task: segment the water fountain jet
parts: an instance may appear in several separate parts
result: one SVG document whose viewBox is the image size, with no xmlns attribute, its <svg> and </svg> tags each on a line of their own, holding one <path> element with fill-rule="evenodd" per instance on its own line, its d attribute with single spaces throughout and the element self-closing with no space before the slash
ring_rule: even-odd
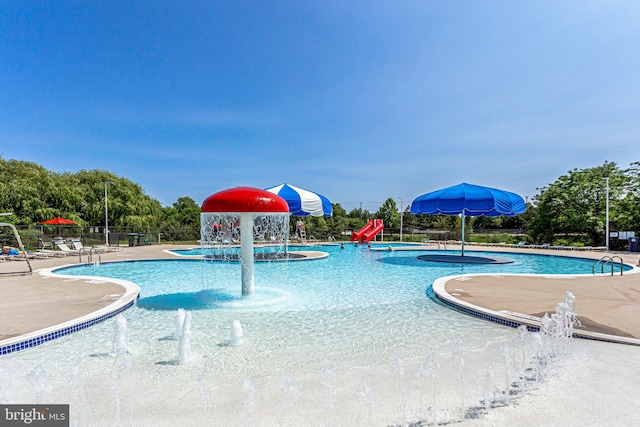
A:
<svg viewBox="0 0 640 427">
<path fill-rule="evenodd" d="M 240 345 L 243 341 L 243 329 L 239 320 L 235 319 L 231 322 L 230 340 L 229 344 L 232 346 L 236 346 Z"/>
</svg>

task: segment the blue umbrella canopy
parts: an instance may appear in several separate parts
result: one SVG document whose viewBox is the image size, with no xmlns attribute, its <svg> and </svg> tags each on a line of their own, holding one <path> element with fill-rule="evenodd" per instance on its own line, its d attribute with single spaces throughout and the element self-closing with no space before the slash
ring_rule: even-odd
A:
<svg viewBox="0 0 640 427">
<path fill-rule="evenodd" d="M 415 214 L 432 214 L 478 216 L 514 216 L 526 211 L 526 206 L 522 197 L 514 193 L 493 188 L 463 183 L 431 192 L 418 197 L 412 202 L 410 213 Z"/>
<path fill-rule="evenodd" d="M 332 216 L 332 206 L 330 201 L 325 197 L 319 194 L 290 185 L 286 183 L 265 189 L 270 192 L 278 195 L 284 199 L 289 206 L 290 213 L 295 216 Z"/>
<path fill-rule="evenodd" d="M 412 202 L 410 210 L 411 214 L 428 214 L 461 215 L 462 221 L 462 254 L 464 257 L 464 240 L 465 216 L 514 216 L 526 211 L 526 205 L 522 197 L 514 193 L 492 188 L 462 183 L 457 185 L 449 187 L 419 196 Z"/>
</svg>

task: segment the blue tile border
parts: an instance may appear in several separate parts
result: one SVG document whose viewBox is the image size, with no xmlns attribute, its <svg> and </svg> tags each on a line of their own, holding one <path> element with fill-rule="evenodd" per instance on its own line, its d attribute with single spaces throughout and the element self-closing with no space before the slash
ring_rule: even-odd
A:
<svg viewBox="0 0 640 427">
<path fill-rule="evenodd" d="M 0 356 L 26 349 L 36 346 L 87 328 L 107 320 L 111 318 L 133 306 L 135 302 L 135 300 L 111 312 L 93 319 L 89 320 L 55 331 L 51 332 L 19 342 L 8 345 L 0 348 Z"/>
<path fill-rule="evenodd" d="M 494 314 L 488 310 L 468 304 L 458 303 L 456 298 L 448 293 L 444 288 L 444 282 L 455 277 L 455 275 L 438 279 L 441 294 L 435 289 L 433 285 L 430 285 L 427 291 L 427 297 L 441 304 L 446 307 L 457 311 L 463 314 L 478 318 L 487 321 L 514 328 L 524 325 L 531 332 L 540 332 L 540 326 L 522 321 L 518 321 Z M 588 332 L 582 332 L 574 330 L 571 337 L 601 342 L 618 343 L 636 345 L 640 345 L 640 340 L 613 336 L 614 335 L 599 334 Z"/>
<path fill-rule="evenodd" d="M 124 292 L 117 301 L 86 315 L 48 327 L 21 335 L 16 336 L 0 341 L 0 356 L 31 348 L 82 330 L 103 322 L 119 314 L 135 305 L 140 295 L 140 287 L 134 283 L 126 280 L 95 276 L 80 276 L 59 274 L 66 268 L 78 265 L 73 264 L 61 266 L 40 270 L 39 274 L 46 278 L 65 279 L 94 281 L 98 280 L 117 284 L 123 287 Z"/>
<path fill-rule="evenodd" d="M 497 316 L 478 310 L 474 310 L 458 304 L 439 295 L 434 293 L 436 300 L 446 306 L 462 313 L 484 320 L 510 327 L 517 328 L 522 325 L 526 326 L 528 331 L 533 332 L 540 332 L 540 327 L 527 324 L 523 322 L 518 322 Z M 601 338 L 583 334 L 574 330 L 572 337 L 577 338 L 598 341 L 619 343 L 622 342 L 612 339 Z"/>
<path fill-rule="evenodd" d="M 440 303 L 459 312 L 484 320 L 515 328 L 517 328 L 522 325 L 525 325 L 529 331 L 537 332 L 541 329 L 539 327 L 530 325 L 522 322 L 517 322 L 487 313 L 480 310 L 475 310 L 465 306 L 457 304 L 452 300 L 445 298 L 434 292 L 433 293 L 433 298 Z"/>
</svg>

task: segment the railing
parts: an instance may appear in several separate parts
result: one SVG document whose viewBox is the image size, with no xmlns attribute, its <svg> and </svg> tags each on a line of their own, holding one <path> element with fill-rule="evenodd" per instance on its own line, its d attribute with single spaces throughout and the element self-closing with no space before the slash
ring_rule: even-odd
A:
<svg viewBox="0 0 640 427">
<path fill-rule="evenodd" d="M 431 240 L 427 238 L 423 238 L 421 242 L 422 243 L 425 245 L 426 245 L 436 244 L 439 251 L 441 248 L 441 243 L 445 251 L 447 248 L 446 244 L 446 240 L 436 240 L 438 241 Z"/>
<path fill-rule="evenodd" d="M 101 265 L 101 257 L 100 253 L 95 247 L 91 247 L 89 250 L 89 254 L 90 256 L 92 251 L 96 253 L 98 256 L 98 261 L 96 265 L 98 266 Z M 91 260 L 90 261 L 91 263 Z"/>
<path fill-rule="evenodd" d="M 98 250 L 94 247 L 91 247 L 87 248 L 83 247 L 78 250 L 79 258 L 79 263 L 82 263 L 82 256 L 84 253 L 87 257 L 87 263 L 88 265 L 93 264 L 92 258 L 92 254 L 90 253 L 95 252 L 98 256 L 98 263 L 95 265 L 100 265 L 101 263 L 101 256 Z"/>
<path fill-rule="evenodd" d="M 78 251 L 79 259 L 79 263 L 82 263 L 82 258 L 83 252 L 87 257 L 87 264 L 91 264 L 91 256 L 84 246 L 83 248 L 79 249 Z"/>
<path fill-rule="evenodd" d="M 614 274 L 614 268 L 617 261 L 620 267 L 620 275 L 623 275 L 624 268 L 623 259 L 619 256 L 603 256 L 597 261 L 593 264 L 592 269 L 592 274 L 596 275 L 596 267 L 600 265 L 600 274 L 605 274 L 604 270 L 607 265 L 611 265 L 611 271 L 610 275 L 613 276 Z"/>
<path fill-rule="evenodd" d="M 6 223 L 0 222 L 0 226 L 7 227 L 11 228 L 14 234 L 17 243 L 20 250 L 24 256 L 24 260 L 25 260 L 29 270 L 28 273 L 30 274 L 34 271 L 29 261 L 29 257 L 27 252 L 24 246 L 19 233 L 14 225 L 10 223 Z"/>
</svg>

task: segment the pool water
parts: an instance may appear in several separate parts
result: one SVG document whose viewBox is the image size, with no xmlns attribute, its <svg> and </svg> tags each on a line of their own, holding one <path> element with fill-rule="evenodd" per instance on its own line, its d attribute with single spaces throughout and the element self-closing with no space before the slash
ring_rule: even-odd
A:
<svg viewBox="0 0 640 427">
<path fill-rule="evenodd" d="M 255 297 L 241 298 L 240 264 L 187 259 L 106 263 L 99 266 L 77 266 L 56 270 L 59 274 L 118 278 L 133 281 L 141 287 L 139 304 L 123 313 L 127 321 L 128 353 L 115 358 L 112 353 L 115 321 L 111 320 L 63 338 L 3 358 L 5 376 L 0 371 L 0 399 L 18 402 L 70 402 L 81 412 L 76 419 L 89 418 L 89 425 L 173 425 L 166 420 L 180 420 L 183 425 L 388 425 L 433 415 L 424 403 L 425 390 L 436 387 L 438 420 L 449 423 L 461 423 L 465 412 L 478 405 L 486 391 L 489 368 L 498 388 L 511 382 L 514 370 L 524 367 L 524 343 L 516 330 L 457 313 L 427 298 L 427 290 L 436 278 L 449 275 L 483 273 L 591 274 L 593 260 L 509 253 L 514 263 L 501 265 L 471 265 L 430 263 L 416 259 L 422 251 L 374 251 L 350 244 L 341 246 L 293 247 L 289 250 L 318 250 L 330 253 L 328 258 L 305 261 L 255 263 Z M 192 317 L 190 335 L 191 363 L 177 366 L 176 309 L 188 309 Z M 245 330 L 242 345 L 230 346 L 230 325 L 237 319 Z"/>
<path fill-rule="evenodd" d="M 249 298 L 241 296 L 240 266 L 233 262 L 209 262 L 198 260 L 139 261 L 103 264 L 99 266 L 79 266 L 57 270 L 62 274 L 71 275 L 112 277 L 132 281 L 142 287 L 138 307 L 145 309 L 176 310 L 180 308 L 191 310 L 210 309 L 251 310 L 289 310 L 293 311 L 350 309 L 385 304 L 399 303 L 425 297 L 427 289 L 437 277 L 457 274 L 495 273 L 589 274 L 594 260 L 521 254 L 507 254 L 515 262 L 499 266 L 452 264 L 422 261 L 416 255 L 425 251 L 371 251 L 366 247 L 349 244 L 343 249 L 338 246 L 317 246 L 291 247 L 290 251 L 302 250 L 328 252 L 331 256 L 322 259 L 285 263 L 255 263 L 255 295 Z M 202 255 L 201 248 L 179 251 L 184 255 Z"/>
</svg>

